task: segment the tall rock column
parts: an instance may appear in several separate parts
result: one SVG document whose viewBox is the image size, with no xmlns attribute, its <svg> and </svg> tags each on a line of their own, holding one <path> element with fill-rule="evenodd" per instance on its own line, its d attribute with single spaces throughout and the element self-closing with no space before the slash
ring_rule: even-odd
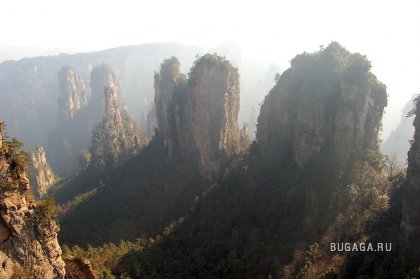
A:
<svg viewBox="0 0 420 279">
<path fill-rule="evenodd" d="M 104 112 L 106 112 L 104 105 L 106 100 L 104 100 L 104 92 L 105 92 L 112 88 L 115 94 L 119 93 L 119 87 L 116 75 L 110 66 L 106 64 L 102 64 L 95 67 L 91 72 L 91 79 L 90 83 L 91 89 L 91 100 L 89 106 L 89 119 L 92 127 L 97 123 L 101 121 L 103 116 L 105 116 Z M 121 101 L 119 95 L 117 95 L 117 102 L 119 105 Z"/>
<path fill-rule="evenodd" d="M 102 114 L 106 117 L 101 117 L 102 121 L 98 122 L 93 130 L 90 150 L 91 158 L 91 165 L 96 173 L 100 173 L 106 171 L 111 171 L 137 154 L 147 141 L 141 133 L 126 111 L 121 110 L 121 100 L 119 88 L 115 75 L 110 67 L 105 65 L 101 65 L 93 70 L 91 83 L 92 89 L 92 94 L 99 96 L 101 90 L 102 100 Z M 99 101 L 98 97 L 92 97 L 91 108 L 99 108 L 98 104 L 94 103 Z M 99 116 L 99 113 L 93 110 L 94 115 Z"/>
<path fill-rule="evenodd" d="M 306 53 L 296 56 L 291 62 L 291 67 L 282 74 L 273 88 L 265 98 L 258 121 L 256 138 L 263 151 L 269 154 L 278 154 L 281 158 L 293 162 L 300 168 L 304 167 L 310 161 L 323 157 L 327 154 L 334 154 L 330 165 L 344 167 L 357 158 L 361 158 L 369 150 L 377 150 L 379 127 L 384 108 L 387 103 L 386 87 L 370 72 L 370 62 L 360 54 L 352 54 L 337 43 L 333 42 L 324 50 L 311 54 Z"/>
<path fill-rule="evenodd" d="M 378 151 L 378 137 L 383 111 L 387 103 L 386 87 L 370 71 L 370 62 L 363 56 L 357 53 L 351 53 L 334 41 L 329 46 L 314 53 L 303 53 L 292 59 L 290 68 L 283 72 L 265 99 L 258 120 L 256 138 L 262 152 L 269 161 L 274 163 L 272 168 L 291 168 L 296 173 L 300 183 L 299 200 L 304 206 L 302 213 L 305 232 L 323 231 L 334 218 L 335 212 L 331 203 L 335 192 L 342 186 L 352 183 L 354 168 L 362 162 L 373 163 L 374 156 Z M 287 182 L 280 186 L 285 190 L 291 190 Z"/>
<path fill-rule="evenodd" d="M 197 60 L 189 75 L 188 86 L 186 94 L 185 115 L 185 127 L 190 132 L 186 134 L 179 131 L 178 135 L 180 140 L 181 149 L 186 150 L 192 145 L 195 145 L 200 155 L 200 165 L 203 171 L 208 172 L 215 171 L 219 169 L 223 163 L 225 157 L 233 154 L 237 152 L 239 148 L 239 135 L 238 118 L 240 99 L 239 76 L 237 69 L 232 66 L 227 60 L 219 56 L 205 55 Z M 189 134 L 191 138 L 182 137 Z"/>
<path fill-rule="evenodd" d="M 158 122 L 159 132 L 168 148 L 170 157 L 174 153 L 198 159 L 198 164 L 202 174 L 210 175 L 223 167 L 227 157 L 239 150 L 238 114 L 239 110 L 239 75 L 237 69 L 232 66 L 229 61 L 220 56 L 207 54 L 197 59 L 192 68 L 187 80 L 184 75 L 179 73 L 180 62 L 173 57 L 164 61 L 161 65 L 160 74 L 155 75 L 155 98 L 156 114 Z"/>
<path fill-rule="evenodd" d="M 180 96 L 185 90 L 186 80 L 186 76 L 180 72 L 180 62 L 176 57 L 172 57 L 169 59 L 164 60 L 161 66 L 159 74 L 155 74 L 154 80 L 155 96 L 154 98 L 157 122 L 158 124 L 159 132 L 169 150 L 169 154 L 172 154 L 174 148 L 176 148 L 177 142 L 175 115 L 174 109 L 175 107 L 174 101 L 176 93 L 178 92 Z"/>
<path fill-rule="evenodd" d="M 414 140 L 408 153 L 408 159 L 407 178 L 405 184 L 405 191 L 403 199 L 403 205 L 401 227 L 401 235 L 404 241 L 406 241 L 412 247 L 420 247 L 420 102 L 417 100 L 416 107 L 416 116 L 413 124 L 415 128 Z"/>
</svg>

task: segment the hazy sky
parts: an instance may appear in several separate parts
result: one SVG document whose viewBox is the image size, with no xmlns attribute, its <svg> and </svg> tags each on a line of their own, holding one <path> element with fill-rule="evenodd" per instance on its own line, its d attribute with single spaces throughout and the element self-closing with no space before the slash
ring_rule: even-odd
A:
<svg viewBox="0 0 420 279">
<path fill-rule="evenodd" d="M 373 71 L 388 87 L 389 103 L 384 120 L 384 136 L 399 122 L 400 111 L 412 94 L 420 92 L 420 0 L 406 1 L 375 1 L 371 0 L 357 1 L 279 1 L 231 1 L 227 0 L 195 1 L 178 0 L 174 1 L 151 0 L 147 1 L 100 1 L 76 0 L 70 1 L 48 0 L 26 1 L 19 0 L 7 1 L 3 0 L 0 5 L 0 43 L 12 46 L 38 46 L 50 49 L 58 48 L 76 51 L 90 51 L 123 45 L 153 42 L 178 42 L 190 45 L 196 45 L 210 48 L 223 43 L 233 43 L 242 48 L 244 54 L 261 61 L 272 61 L 286 69 L 291 58 L 302 51 L 314 51 L 334 40 L 339 42 L 350 51 L 366 54 L 373 65 Z"/>
</svg>

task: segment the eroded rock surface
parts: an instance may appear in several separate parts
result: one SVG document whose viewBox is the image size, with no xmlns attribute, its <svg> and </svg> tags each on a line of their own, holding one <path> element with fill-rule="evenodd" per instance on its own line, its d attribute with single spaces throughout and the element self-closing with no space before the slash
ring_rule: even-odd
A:
<svg viewBox="0 0 420 279">
<path fill-rule="evenodd" d="M 24 154 L 19 150 L 20 144 L 15 140 L 8 140 L 3 139 L 0 148 L 0 262 L 2 263 L 1 278 L 12 278 L 9 276 L 20 278 L 37 278 L 41 279 L 60 278 L 64 278 L 65 274 L 65 266 L 61 256 L 62 252 L 57 240 L 57 233 L 59 229 L 52 216 L 48 202 L 37 202 L 33 200 L 28 196 L 29 186 L 29 181 L 25 172 L 25 166 Z M 0 121 L 0 135 L 2 131 L 2 123 Z"/>
<path fill-rule="evenodd" d="M 230 62 L 219 56 L 208 54 L 197 59 L 189 74 L 188 78 L 179 71 L 180 64 L 177 58 L 173 57 L 164 61 L 161 66 L 160 73 L 155 75 L 155 97 L 156 115 L 160 134 L 168 148 L 170 156 L 175 153 L 198 158 L 200 168 L 203 174 L 210 174 L 219 170 L 227 156 L 237 152 L 239 145 L 238 117 L 240 92 L 239 87 L 239 75 L 237 69 L 232 66 Z"/>
<path fill-rule="evenodd" d="M 77 158 L 80 150 L 88 148 L 92 126 L 89 120 L 88 107 L 87 89 L 83 80 L 75 70 L 68 66 L 63 66 L 58 73 L 58 78 L 59 90 L 57 124 L 53 131 L 50 133 L 46 147 L 47 155 L 50 162 L 56 172 L 63 177 L 71 175 L 78 170 Z"/>
<path fill-rule="evenodd" d="M 62 124 L 63 121 L 70 120 L 74 119 L 76 113 L 86 106 L 88 102 L 86 92 L 86 88 L 85 84 L 83 80 L 75 71 L 75 70 L 68 66 L 63 66 L 58 73 L 60 94 L 58 105 L 59 114 L 58 115 L 58 122 Z"/>
<path fill-rule="evenodd" d="M 30 182 L 37 197 L 42 198 L 46 196 L 48 190 L 57 182 L 56 177 L 47 160 L 44 149 L 40 146 L 33 151 L 30 156 L 31 165 L 29 166 L 27 170 Z"/>
<path fill-rule="evenodd" d="M 309 161 L 327 153 L 335 155 L 333 164 L 343 166 L 354 159 L 363 156 L 366 152 L 377 148 L 377 137 L 380 126 L 380 120 L 387 102 L 386 88 L 370 71 L 370 62 L 364 57 L 359 54 L 352 54 L 336 43 L 331 43 L 326 49 L 310 54 L 306 53 L 296 56 L 291 62 L 291 67 L 280 76 L 275 86 L 265 98 L 258 121 L 256 139 L 265 153 L 276 153 L 285 158 L 291 158 L 297 166 L 302 167 Z"/>
<path fill-rule="evenodd" d="M 91 83 L 92 89 L 92 94 L 98 95 L 100 90 L 102 90 L 103 112 L 105 116 L 94 128 L 92 138 L 92 143 L 90 148 L 91 158 L 91 162 L 95 172 L 111 171 L 138 153 L 143 146 L 147 143 L 147 139 L 142 134 L 137 127 L 135 123 L 129 116 L 125 108 L 121 108 L 121 100 L 119 88 L 115 75 L 110 67 L 105 65 L 101 65 L 92 71 L 92 79 Z M 92 98 L 92 106 L 96 106 L 99 99 Z"/>
</svg>

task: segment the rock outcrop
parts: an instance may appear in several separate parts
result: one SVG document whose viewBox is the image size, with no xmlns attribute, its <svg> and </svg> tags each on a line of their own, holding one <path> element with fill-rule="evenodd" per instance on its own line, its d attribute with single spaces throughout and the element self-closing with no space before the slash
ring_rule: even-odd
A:
<svg viewBox="0 0 420 279">
<path fill-rule="evenodd" d="M 68 66 L 63 66 L 58 73 L 60 94 L 58 104 L 58 123 L 62 124 L 64 121 L 73 120 L 76 114 L 87 105 L 87 99 L 86 88 L 85 84 L 83 80 L 75 71 L 75 70 Z"/>
<path fill-rule="evenodd" d="M 368 150 L 376 150 L 378 142 L 377 137 L 384 108 L 387 103 L 386 87 L 370 72 L 370 64 L 368 60 L 359 54 L 351 54 L 337 43 L 333 42 L 326 49 L 310 54 L 306 53 L 296 56 L 291 62 L 291 67 L 279 77 L 276 84 L 266 97 L 258 119 L 256 139 L 263 151 L 269 154 L 277 154 L 282 158 L 292 161 L 301 169 L 308 162 L 324 156 L 333 154 L 333 160 L 329 162 L 331 166 L 351 166 L 351 162 L 357 158 L 363 157 Z"/>
<path fill-rule="evenodd" d="M 58 100 L 58 109 L 57 124 L 54 130 L 50 133 L 47 146 L 47 155 L 55 171 L 61 176 L 70 176 L 78 170 L 77 157 L 81 150 L 88 148 L 90 139 L 91 130 L 93 126 L 89 121 L 88 102 L 85 84 L 82 78 L 78 75 L 74 69 L 68 66 L 63 66 L 58 73 L 58 80 L 60 92 Z"/>
<path fill-rule="evenodd" d="M 4 139 L 0 145 L 0 262 L 3 264 L 0 272 L 2 278 L 37 278 L 41 279 L 64 278 L 65 274 L 65 268 L 63 260 L 61 258 L 61 249 L 57 240 L 57 233 L 59 229 L 52 216 L 51 209 L 51 205 L 49 201 L 36 202 L 28 196 L 29 186 L 29 181 L 26 175 L 25 170 L 26 163 L 24 157 L 26 155 L 19 150 L 21 144 L 15 139 L 10 140 Z M 0 135 L 3 126 L 0 121 Z"/>
<path fill-rule="evenodd" d="M 46 196 L 49 189 L 57 182 L 56 177 L 47 160 L 44 148 L 40 146 L 33 151 L 30 156 L 30 165 L 27 170 L 30 182 L 34 191 L 34 193 L 38 198 L 42 198 Z"/>
<path fill-rule="evenodd" d="M 179 70 L 180 64 L 177 58 L 173 57 L 164 61 L 161 65 L 160 74 L 155 74 L 155 97 L 156 115 L 160 134 L 168 148 L 171 157 L 174 153 L 191 156 L 198 159 L 201 172 L 209 175 L 217 171 L 222 167 L 226 157 L 238 151 L 239 147 L 239 140 L 238 117 L 240 96 L 239 85 L 239 75 L 237 69 L 232 66 L 230 62 L 219 56 L 207 54 L 197 59 L 189 74 L 188 79 Z"/>
<path fill-rule="evenodd" d="M 27 58 L 16 61 L 6 61 L 0 62 L 0 117 L 8 123 L 8 131 L 12 134 L 24 141 L 27 149 L 33 149 L 40 145 L 45 147 L 49 160 L 54 170 L 58 172 L 49 153 L 50 148 L 48 143 L 49 132 L 57 126 L 57 101 L 58 93 L 57 72 L 65 65 L 69 65 L 84 81 L 89 94 L 89 78 L 93 66 L 104 62 L 110 65 L 117 73 L 124 95 L 124 100 L 136 121 L 140 121 L 141 113 L 147 110 L 147 106 L 154 95 L 153 83 L 140 81 L 148 81 L 163 60 L 170 55 L 176 55 L 182 58 L 186 65 L 191 64 L 196 54 L 202 52 L 200 48 L 184 46 L 176 43 L 157 43 L 132 46 L 127 46 L 86 53 L 68 54 Z M 98 110 L 102 115 L 93 122 L 93 125 L 100 121 L 104 113 L 102 100 L 99 104 L 103 108 Z M 88 142 L 85 148 L 89 147 L 92 125 L 87 134 Z M 103 90 L 98 98 L 103 98 Z"/>
<path fill-rule="evenodd" d="M 92 71 L 92 94 L 99 94 L 99 90 L 102 90 L 103 102 L 103 109 L 105 116 L 101 122 L 97 124 L 93 131 L 92 140 L 92 144 L 90 149 L 91 157 L 91 161 L 94 171 L 98 173 L 105 171 L 110 171 L 119 165 L 131 158 L 147 143 L 147 139 L 142 135 L 134 122 L 128 115 L 126 110 L 121 111 L 120 105 L 121 101 L 118 84 L 115 75 L 109 66 L 103 65 Z M 98 97 L 92 97 L 92 106 L 97 107 Z M 97 113 L 94 109 L 92 114 L 97 115 Z"/>
<path fill-rule="evenodd" d="M 414 140 L 408 153 L 408 161 L 407 176 L 405 184 L 405 189 L 403 201 L 403 205 L 401 227 L 401 234 L 403 239 L 412 247 L 420 247 L 420 202 L 419 204 L 420 196 L 420 103 L 417 99 L 416 110 L 416 116 L 413 124 L 415 128 Z"/>
<path fill-rule="evenodd" d="M 121 105 L 121 97 L 119 93 L 119 86 L 116 75 L 110 66 L 106 64 L 102 64 L 95 67 L 91 72 L 91 79 L 90 83 L 92 95 L 91 100 L 89 106 L 89 120 L 93 125 L 101 121 L 108 109 L 103 105 L 107 102 L 105 91 L 112 89 L 117 100 L 117 105 Z"/>
</svg>

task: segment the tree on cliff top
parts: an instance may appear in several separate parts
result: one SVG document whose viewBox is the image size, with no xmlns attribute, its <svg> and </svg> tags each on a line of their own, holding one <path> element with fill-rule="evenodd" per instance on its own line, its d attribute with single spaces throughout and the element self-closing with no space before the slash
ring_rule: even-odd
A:
<svg viewBox="0 0 420 279">
<path fill-rule="evenodd" d="M 225 56 L 221 56 L 216 53 L 212 53 L 214 54 L 206 54 L 202 56 L 197 58 L 194 62 L 190 72 L 196 67 L 199 66 L 206 64 L 214 64 L 218 66 L 227 70 L 230 70 L 235 69 L 237 72 L 237 68 L 232 66 L 230 62 Z"/>
</svg>

